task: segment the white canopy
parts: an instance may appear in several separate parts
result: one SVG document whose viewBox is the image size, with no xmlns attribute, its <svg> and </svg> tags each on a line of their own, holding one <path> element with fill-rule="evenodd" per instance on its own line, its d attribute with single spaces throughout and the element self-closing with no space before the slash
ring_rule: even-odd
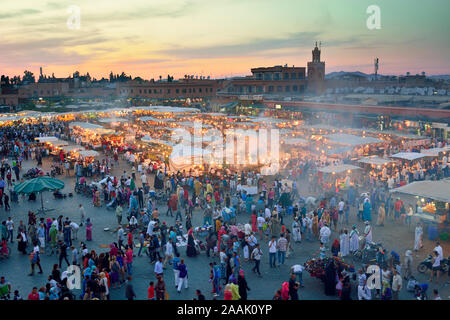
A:
<svg viewBox="0 0 450 320">
<path fill-rule="evenodd" d="M 419 181 L 413 182 L 404 186 L 390 190 L 390 192 L 394 192 L 408 194 L 445 202 L 450 203 L 450 179 L 445 180 L 431 181 L 432 180 Z"/>
<path fill-rule="evenodd" d="M 391 158 L 395 158 L 402 159 L 410 161 L 416 160 L 422 158 L 429 156 L 429 155 L 423 153 L 409 152 L 400 152 L 402 153 L 398 153 L 391 156 Z"/>
<path fill-rule="evenodd" d="M 363 158 L 357 161 L 360 163 L 363 163 L 375 165 L 381 165 L 379 166 L 385 165 L 389 163 L 393 163 L 394 161 L 388 159 L 384 159 L 376 156 L 371 156 Z"/>
<path fill-rule="evenodd" d="M 145 107 L 136 107 L 131 109 L 134 110 L 145 110 L 157 112 L 162 113 L 171 113 L 169 112 L 176 113 L 185 113 L 196 112 L 200 112 L 200 110 L 196 108 L 177 107 L 163 106 L 147 106 Z"/>
<path fill-rule="evenodd" d="M 327 138 L 331 141 L 337 143 L 347 145 L 354 145 L 352 146 L 370 144 L 383 142 L 382 140 L 371 137 L 363 137 L 349 134 L 339 133 L 334 133 L 336 134 L 331 134 L 324 136 Z"/>
<path fill-rule="evenodd" d="M 48 143 L 50 143 L 54 146 L 68 146 L 69 143 L 66 141 L 60 140 L 56 140 L 58 141 L 52 141 Z"/>
<path fill-rule="evenodd" d="M 97 151 L 93 150 L 81 150 L 83 151 L 78 152 L 81 156 L 86 157 L 94 157 L 99 155 L 99 153 Z"/>
<path fill-rule="evenodd" d="M 57 137 L 53 136 L 50 136 L 46 137 L 37 137 L 34 139 L 40 143 L 50 142 L 54 142 L 60 140 Z"/>
<path fill-rule="evenodd" d="M 98 121 L 103 123 L 107 123 L 122 122 L 126 122 L 129 120 L 122 118 L 102 118 L 104 119 L 99 119 Z"/>
<path fill-rule="evenodd" d="M 90 123 L 86 122 L 74 122 L 70 123 L 69 127 L 72 128 L 76 126 L 77 126 L 83 129 L 104 129 L 104 127 L 103 126 Z"/>
<path fill-rule="evenodd" d="M 144 122 L 148 121 L 157 122 L 169 122 L 174 120 L 172 119 L 160 119 L 149 116 L 145 116 L 140 118 L 139 119 L 139 120 Z"/>
<path fill-rule="evenodd" d="M 284 139 L 284 144 L 292 145 L 301 144 L 307 144 L 309 143 L 308 140 L 300 138 L 289 138 L 285 140 Z"/>
<path fill-rule="evenodd" d="M 62 150 L 66 152 L 79 151 L 85 150 L 82 146 L 74 145 L 67 145 L 69 146 L 65 146 L 61 147 Z"/>
<path fill-rule="evenodd" d="M 444 152 L 450 151 L 450 147 L 448 146 L 441 148 L 437 148 L 423 149 L 422 148 L 421 153 L 433 156 L 439 156 L 439 153 Z"/>
<path fill-rule="evenodd" d="M 342 164 L 344 165 L 333 165 L 320 168 L 317 170 L 326 173 L 337 173 L 344 172 L 348 170 L 352 170 L 361 169 L 360 167 L 352 165 L 346 164 Z"/>
</svg>

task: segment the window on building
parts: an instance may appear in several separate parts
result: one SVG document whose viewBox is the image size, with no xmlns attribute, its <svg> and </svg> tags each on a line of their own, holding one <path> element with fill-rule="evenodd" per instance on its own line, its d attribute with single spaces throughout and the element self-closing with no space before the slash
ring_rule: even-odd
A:
<svg viewBox="0 0 450 320">
<path fill-rule="evenodd" d="M 139 89 L 139 93 L 142 94 L 142 89 Z"/>
<path fill-rule="evenodd" d="M 202 88 L 199 88 L 199 92 L 202 93 Z"/>
<path fill-rule="evenodd" d="M 303 79 L 304 77 L 303 73 L 298 73 L 298 79 Z"/>
<path fill-rule="evenodd" d="M 179 93 L 179 89 L 176 89 L 176 93 L 178 94 Z"/>
<path fill-rule="evenodd" d="M 285 73 L 284 72 L 283 77 L 285 80 L 289 79 L 289 73 Z"/>
<path fill-rule="evenodd" d="M 277 92 L 282 92 L 282 86 L 277 86 Z"/>
<path fill-rule="evenodd" d="M 274 76 L 274 80 L 280 80 L 280 74 L 279 73 L 275 73 Z"/>
<path fill-rule="evenodd" d="M 298 86 L 296 85 L 293 86 L 293 91 L 297 92 L 298 90 Z"/>
<path fill-rule="evenodd" d="M 171 93 L 171 89 L 168 89 L 167 92 L 167 94 L 170 94 Z"/>
<path fill-rule="evenodd" d="M 182 93 L 186 93 L 186 88 L 184 88 L 183 90 L 182 88 Z"/>
<path fill-rule="evenodd" d="M 144 94 L 147 94 L 147 89 L 144 89 Z"/>
<path fill-rule="evenodd" d="M 290 86 L 286 86 L 285 88 L 285 92 L 289 92 L 290 90 Z"/>
<path fill-rule="evenodd" d="M 273 92 L 274 90 L 274 86 L 269 86 L 268 89 L 269 92 Z"/>
<path fill-rule="evenodd" d="M 296 79 L 296 73 L 291 73 L 291 79 Z"/>
<path fill-rule="evenodd" d="M 193 93 L 196 93 L 196 89 L 194 87 L 193 89 Z"/>
<path fill-rule="evenodd" d="M 263 87 L 262 86 L 258 86 L 257 88 L 257 92 L 260 93 L 264 92 L 263 91 Z"/>
<path fill-rule="evenodd" d="M 157 94 L 157 90 L 155 89 L 153 90 L 154 94 Z"/>
<path fill-rule="evenodd" d="M 130 93 L 133 93 L 133 89 L 129 90 L 132 92 Z"/>
</svg>

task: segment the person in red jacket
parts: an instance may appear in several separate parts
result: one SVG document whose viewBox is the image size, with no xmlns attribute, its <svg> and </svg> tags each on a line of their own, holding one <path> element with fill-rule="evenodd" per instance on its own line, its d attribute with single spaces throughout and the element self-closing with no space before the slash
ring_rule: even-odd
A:
<svg viewBox="0 0 450 320">
<path fill-rule="evenodd" d="M 28 296 L 28 300 L 39 300 L 39 294 L 37 290 L 37 287 L 33 287 L 32 291 Z"/>
</svg>

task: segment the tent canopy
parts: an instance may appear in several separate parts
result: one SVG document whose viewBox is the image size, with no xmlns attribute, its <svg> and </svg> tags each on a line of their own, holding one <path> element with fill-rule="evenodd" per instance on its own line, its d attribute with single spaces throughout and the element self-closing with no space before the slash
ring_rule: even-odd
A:
<svg viewBox="0 0 450 320">
<path fill-rule="evenodd" d="M 93 150 L 83 150 L 78 152 L 81 156 L 86 157 L 94 157 L 99 155 L 99 153 L 97 151 Z"/>
<path fill-rule="evenodd" d="M 436 156 L 437 158 L 441 152 L 445 152 L 450 151 L 450 147 L 448 146 L 441 148 L 437 148 L 423 149 L 422 148 L 421 153 L 426 154 L 432 156 Z"/>
<path fill-rule="evenodd" d="M 53 136 L 50 136 L 46 137 L 37 137 L 34 139 L 40 143 L 50 142 L 54 142 L 60 140 L 57 137 Z"/>
<path fill-rule="evenodd" d="M 413 182 L 404 186 L 390 190 L 390 192 L 396 193 L 400 193 L 423 197 L 439 201 L 450 203 L 450 178 L 445 180 L 431 181 L 432 180 L 419 181 Z"/>
<path fill-rule="evenodd" d="M 376 156 L 371 156 L 363 158 L 357 161 L 360 163 L 363 163 L 375 165 L 384 165 L 395 162 L 393 161 L 388 159 L 384 159 Z"/>
<path fill-rule="evenodd" d="M 352 165 L 346 164 L 342 164 L 344 165 L 334 165 L 323 167 L 318 169 L 318 171 L 326 173 L 339 173 L 344 172 L 348 170 L 352 170 L 361 169 L 360 167 Z"/>
<path fill-rule="evenodd" d="M 341 144 L 354 146 L 361 145 L 377 143 L 379 143 L 384 142 L 381 140 L 376 138 L 370 137 L 364 137 L 355 135 L 340 133 L 334 133 L 336 134 L 331 134 L 324 136 L 328 139 L 333 142 Z"/>
<path fill-rule="evenodd" d="M 429 155 L 423 153 L 413 152 L 403 152 L 395 154 L 389 157 L 394 158 L 396 158 L 411 161 L 415 160 L 429 156 Z"/>
</svg>

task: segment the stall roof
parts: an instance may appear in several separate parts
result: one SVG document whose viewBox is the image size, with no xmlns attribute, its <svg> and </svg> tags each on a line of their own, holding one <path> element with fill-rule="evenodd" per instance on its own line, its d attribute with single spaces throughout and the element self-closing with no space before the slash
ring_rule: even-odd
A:
<svg viewBox="0 0 450 320">
<path fill-rule="evenodd" d="M 66 141 L 60 140 L 56 140 L 58 141 L 52 141 L 48 143 L 50 143 L 54 146 L 67 146 L 69 143 Z"/>
<path fill-rule="evenodd" d="M 86 157 L 94 157 L 99 155 L 99 153 L 97 151 L 93 150 L 83 150 L 78 152 L 81 156 Z"/>
<path fill-rule="evenodd" d="M 122 118 L 105 118 L 97 120 L 102 123 L 106 123 L 119 122 L 126 122 L 129 120 Z"/>
<path fill-rule="evenodd" d="M 170 122 L 175 120 L 169 118 L 169 119 L 164 118 L 162 119 L 155 118 L 150 116 L 143 116 L 145 117 L 140 117 L 139 120 L 144 122 L 148 121 L 157 122 Z"/>
<path fill-rule="evenodd" d="M 347 164 L 344 164 L 340 165 L 333 165 L 320 168 L 317 170 L 326 173 L 337 173 L 344 172 L 348 170 L 352 170 L 361 169 L 360 167 L 352 165 Z"/>
<path fill-rule="evenodd" d="M 431 181 L 432 180 L 419 181 L 413 182 L 404 186 L 390 190 L 390 192 L 397 193 L 401 193 L 408 194 L 445 202 L 450 203 L 450 178 L 445 180 Z"/>
<path fill-rule="evenodd" d="M 370 157 L 366 157 L 359 160 L 356 162 L 369 164 L 376 165 L 384 165 L 389 163 L 393 163 L 394 161 L 388 159 L 384 159 L 376 156 L 368 156 Z"/>
<path fill-rule="evenodd" d="M 309 142 L 308 140 L 300 138 L 289 138 L 285 140 L 284 139 L 284 144 L 292 145 L 301 144 L 308 144 Z"/>
<path fill-rule="evenodd" d="M 84 129 L 104 129 L 104 127 L 103 126 L 90 123 L 86 122 L 73 122 L 69 125 L 72 129 L 72 127 L 77 126 Z"/>
<path fill-rule="evenodd" d="M 76 145 L 67 145 L 69 146 L 65 146 L 61 147 L 62 150 L 66 152 L 78 151 L 82 151 L 85 150 L 84 147 Z"/>
<path fill-rule="evenodd" d="M 444 152 L 450 151 L 450 147 L 448 146 L 446 146 L 442 148 L 437 148 L 423 149 L 422 148 L 421 153 L 434 156 L 439 156 L 439 153 Z"/>
<path fill-rule="evenodd" d="M 131 109 L 134 110 L 143 110 L 152 111 L 160 113 L 172 112 L 173 113 L 183 113 L 196 112 L 200 112 L 200 110 L 196 108 L 179 107 L 161 106 L 147 106 L 143 107 L 135 107 Z"/>
<path fill-rule="evenodd" d="M 59 140 L 57 137 L 53 136 L 49 136 L 47 137 L 36 137 L 35 140 L 41 143 L 48 142 L 54 142 Z"/>
<path fill-rule="evenodd" d="M 340 133 L 337 133 L 333 134 L 326 135 L 324 136 L 333 142 L 346 145 L 363 145 L 367 144 L 380 143 L 384 141 L 382 140 L 371 137 L 364 137 L 348 134 Z"/>
<path fill-rule="evenodd" d="M 395 154 L 389 157 L 393 158 L 397 158 L 406 160 L 411 161 L 419 159 L 425 157 L 429 156 L 429 155 L 421 153 L 415 152 L 403 152 Z"/>
</svg>

